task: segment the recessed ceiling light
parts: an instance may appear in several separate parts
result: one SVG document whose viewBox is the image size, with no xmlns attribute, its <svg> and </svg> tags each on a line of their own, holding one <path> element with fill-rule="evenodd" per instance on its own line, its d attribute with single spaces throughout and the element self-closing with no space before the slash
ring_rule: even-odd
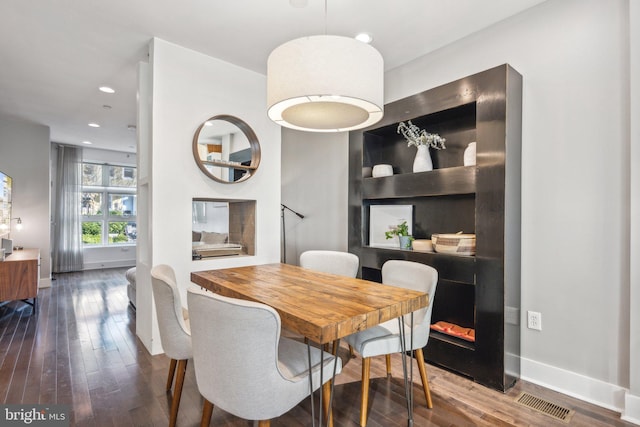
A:
<svg viewBox="0 0 640 427">
<path fill-rule="evenodd" d="M 115 93 L 115 90 L 113 88 L 106 86 L 102 86 L 98 88 L 100 89 L 99 90 L 105 93 L 107 93 L 111 94 Z"/>
<path fill-rule="evenodd" d="M 82 141 L 83 144 L 90 145 L 93 143 L 89 141 Z"/>
<path fill-rule="evenodd" d="M 367 44 L 370 43 L 373 39 L 373 38 L 370 34 L 366 33 L 360 33 L 355 36 L 355 39 Z"/>
<path fill-rule="evenodd" d="M 88 126 L 96 128 L 99 128 L 100 126 L 99 124 L 95 123 L 89 123 Z"/>
</svg>

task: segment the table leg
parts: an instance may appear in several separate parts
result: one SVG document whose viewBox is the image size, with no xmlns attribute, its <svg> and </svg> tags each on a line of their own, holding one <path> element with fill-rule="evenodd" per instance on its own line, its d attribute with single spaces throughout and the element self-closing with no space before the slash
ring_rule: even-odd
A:
<svg viewBox="0 0 640 427">
<path fill-rule="evenodd" d="M 310 341 L 306 340 L 308 355 L 309 378 L 310 396 L 311 411 L 312 427 L 315 427 L 315 416 L 314 407 L 313 390 L 314 392 L 313 385 L 313 381 L 312 377 L 313 375 L 312 371 L 311 350 L 311 346 Z"/>
<path fill-rule="evenodd" d="M 398 318 L 399 324 L 399 329 L 401 341 L 402 359 L 403 371 L 404 375 L 405 393 L 407 403 L 408 421 L 408 427 L 413 427 L 413 389 L 412 385 L 413 371 L 413 367 L 412 358 L 409 358 L 410 367 L 409 368 L 409 376 L 407 370 L 407 357 L 406 336 L 404 318 L 402 316 Z M 411 335 L 410 340 L 410 350 L 413 355 L 413 325 L 414 321 L 413 312 L 410 315 L 410 331 Z"/>
<path fill-rule="evenodd" d="M 333 427 L 332 406 L 332 402 L 335 383 L 335 378 L 337 371 L 337 353 L 340 340 L 336 340 L 333 344 L 334 359 L 334 363 L 332 375 L 332 379 L 323 384 L 321 388 L 319 411 L 319 427 L 322 427 L 323 423 L 323 413 L 326 418 L 327 427 Z M 309 380 L 311 395 L 311 406 L 312 426 L 315 427 L 315 416 L 313 396 L 313 388 L 312 371 L 311 368 L 309 370 Z M 320 345 L 321 352 L 320 367 L 320 380 L 322 384 L 324 374 L 324 346 Z M 311 360 L 310 342 L 307 342 L 309 368 L 312 367 Z"/>
</svg>

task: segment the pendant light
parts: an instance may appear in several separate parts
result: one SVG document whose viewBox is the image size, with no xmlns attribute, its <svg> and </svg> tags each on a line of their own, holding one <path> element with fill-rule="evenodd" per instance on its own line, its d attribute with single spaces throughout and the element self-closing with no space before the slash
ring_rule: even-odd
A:
<svg viewBox="0 0 640 427">
<path fill-rule="evenodd" d="M 347 37 L 330 35 L 316 35 L 294 39 L 279 46 L 269 55 L 267 67 L 267 92 L 268 114 L 271 120 L 283 126 L 298 130 L 318 132 L 335 132 L 355 130 L 373 125 L 383 118 L 383 94 L 384 65 L 382 56 L 375 48 L 360 41 Z"/>
</svg>

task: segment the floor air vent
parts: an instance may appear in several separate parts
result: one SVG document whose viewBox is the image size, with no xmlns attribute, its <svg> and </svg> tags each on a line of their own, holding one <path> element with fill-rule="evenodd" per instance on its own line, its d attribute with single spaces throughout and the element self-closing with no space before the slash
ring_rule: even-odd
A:
<svg viewBox="0 0 640 427">
<path fill-rule="evenodd" d="M 520 404 L 564 422 L 569 422 L 570 419 L 574 412 L 574 411 L 527 393 L 522 393 L 516 398 L 516 402 Z"/>
</svg>

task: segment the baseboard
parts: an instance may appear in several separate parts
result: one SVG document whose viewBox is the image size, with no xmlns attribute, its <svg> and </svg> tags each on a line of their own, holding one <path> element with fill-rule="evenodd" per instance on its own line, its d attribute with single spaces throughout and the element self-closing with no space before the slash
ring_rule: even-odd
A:
<svg viewBox="0 0 640 427">
<path fill-rule="evenodd" d="M 529 382 L 534 383 L 584 401 L 621 413 L 625 412 L 625 393 L 628 391 L 622 387 L 592 378 L 573 372 L 549 365 L 528 359 L 522 357 L 521 362 L 521 378 Z"/>
<path fill-rule="evenodd" d="M 83 264 L 83 271 L 89 270 L 102 269 L 112 268 L 129 267 L 135 267 L 135 260 L 126 259 L 126 260 L 103 261 L 91 263 L 87 263 Z"/>
<path fill-rule="evenodd" d="M 51 286 L 51 278 L 40 278 L 39 281 L 38 287 L 39 289 L 52 287 Z"/>
<path fill-rule="evenodd" d="M 625 396 L 625 406 L 621 418 L 624 421 L 640 425 L 640 396 L 632 395 L 628 390 Z"/>
</svg>

